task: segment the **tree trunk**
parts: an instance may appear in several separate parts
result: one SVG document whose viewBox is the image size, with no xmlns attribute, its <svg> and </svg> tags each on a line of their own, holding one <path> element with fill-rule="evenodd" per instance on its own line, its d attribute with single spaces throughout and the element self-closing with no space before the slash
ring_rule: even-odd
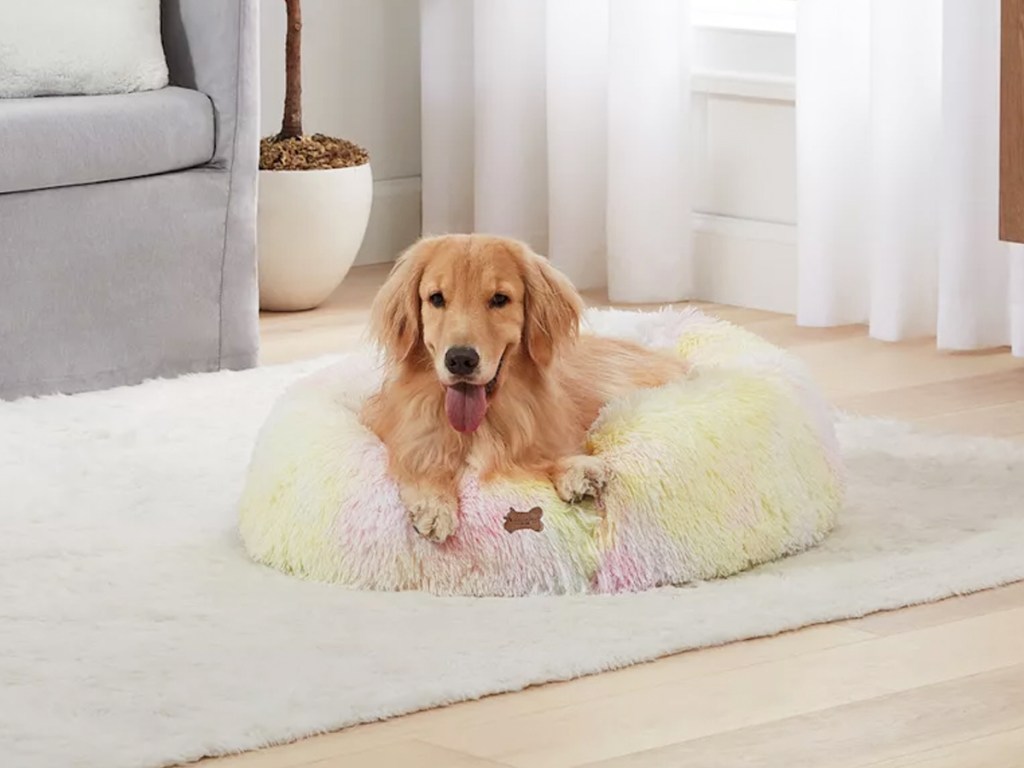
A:
<svg viewBox="0 0 1024 768">
<path fill-rule="evenodd" d="M 301 0 L 285 0 L 287 9 L 286 57 L 286 82 L 284 112 L 280 138 L 294 138 L 301 137 L 303 133 L 302 118 L 301 53 Z"/>
</svg>

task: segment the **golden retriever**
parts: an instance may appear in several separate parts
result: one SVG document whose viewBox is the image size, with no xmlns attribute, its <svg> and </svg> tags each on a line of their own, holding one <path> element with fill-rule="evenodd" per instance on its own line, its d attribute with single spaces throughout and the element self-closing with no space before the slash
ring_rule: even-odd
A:
<svg viewBox="0 0 1024 768">
<path fill-rule="evenodd" d="M 639 388 L 656 387 L 685 374 L 687 367 L 681 359 L 627 342 L 578 334 L 583 302 L 567 278 L 520 241 L 484 235 L 448 235 L 420 240 L 400 257 L 373 305 L 370 330 L 386 353 L 387 369 L 382 389 L 365 403 L 361 420 L 388 447 L 390 470 L 418 533 L 442 542 L 456 530 L 458 517 L 457 485 L 464 470 L 476 470 L 484 481 L 496 477 L 549 477 L 558 495 L 567 502 L 599 497 L 610 477 L 601 459 L 584 453 L 586 432 L 608 400 Z"/>
</svg>

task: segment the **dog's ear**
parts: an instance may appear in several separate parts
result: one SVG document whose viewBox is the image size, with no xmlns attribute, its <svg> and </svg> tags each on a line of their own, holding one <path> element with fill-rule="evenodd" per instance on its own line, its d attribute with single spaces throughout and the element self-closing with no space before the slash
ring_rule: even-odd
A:
<svg viewBox="0 0 1024 768">
<path fill-rule="evenodd" d="M 525 323 L 523 342 L 528 355 L 540 367 L 548 365 L 561 346 L 574 340 L 578 334 L 583 308 L 582 299 L 568 279 L 541 256 L 527 251 L 524 279 L 526 288 L 525 303 Z"/>
<path fill-rule="evenodd" d="M 386 353 L 389 360 L 395 363 L 403 362 L 413 353 L 420 340 L 420 308 L 419 285 L 423 272 L 423 261 L 418 256 L 419 243 L 411 247 L 400 256 L 374 301 L 371 309 L 370 332 Z"/>
</svg>

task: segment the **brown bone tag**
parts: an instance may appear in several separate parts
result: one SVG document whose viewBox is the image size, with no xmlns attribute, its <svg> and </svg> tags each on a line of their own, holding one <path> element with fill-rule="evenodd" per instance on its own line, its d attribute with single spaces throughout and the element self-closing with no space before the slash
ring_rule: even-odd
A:
<svg viewBox="0 0 1024 768">
<path fill-rule="evenodd" d="M 511 507 L 504 519 L 504 527 L 506 531 L 510 533 L 527 529 L 539 532 L 543 531 L 544 526 L 542 520 L 543 510 L 539 507 L 535 507 L 526 512 L 517 511 Z"/>
</svg>

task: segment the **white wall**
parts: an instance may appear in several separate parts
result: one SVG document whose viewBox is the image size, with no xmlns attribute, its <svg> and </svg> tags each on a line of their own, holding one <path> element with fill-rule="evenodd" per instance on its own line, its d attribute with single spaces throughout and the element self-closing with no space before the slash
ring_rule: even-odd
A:
<svg viewBox="0 0 1024 768">
<path fill-rule="evenodd" d="M 793 27 L 784 10 L 774 18 L 754 19 L 715 2 L 699 4 L 714 11 L 698 14 L 694 42 L 694 144 L 697 215 L 696 270 L 700 298 L 787 312 L 795 311 L 796 281 L 795 221 L 796 214 L 794 94 L 795 51 Z M 305 128 L 354 140 L 369 148 L 376 181 L 374 209 L 359 263 L 388 261 L 418 236 L 420 228 L 420 185 L 418 0 L 304 0 L 304 66 Z M 262 0 L 263 134 L 278 130 L 283 89 L 284 0 Z M 784 0 L 775 0 L 774 6 L 786 7 Z"/>
<path fill-rule="evenodd" d="M 420 234 L 419 45 L 419 0 L 303 0 L 303 62 L 304 128 L 307 133 L 324 133 L 348 139 L 368 148 L 375 180 L 374 206 L 367 234 L 357 264 L 390 260 Z M 268 136 L 280 129 L 284 81 L 285 4 L 282 0 L 261 0 L 261 133 Z"/>
<path fill-rule="evenodd" d="M 695 194 L 696 219 L 695 272 L 699 299 L 792 313 L 796 311 L 796 236 L 795 41 L 793 27 L 780 24 L 770 31 L 748 29 L 724 21 L 719 27 L 709 20 L 695 30 L 694 69 L 693 151 L 696 163 Z"/>
</svg>

